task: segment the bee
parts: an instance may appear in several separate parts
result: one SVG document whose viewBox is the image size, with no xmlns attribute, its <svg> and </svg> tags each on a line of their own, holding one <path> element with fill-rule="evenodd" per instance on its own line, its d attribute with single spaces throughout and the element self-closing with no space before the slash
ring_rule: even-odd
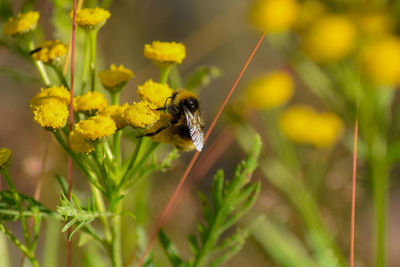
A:
<svg viewBox="0 0 400 267">
<path fill-rule="evenodd" d="M 143 136 L 151 137 L 154 141 L 164 143 L 170 143 L 182 151 L 190 151 L 195 149 L 201 151 L 203 147 L 204 139 L 204 122 L 201 115 L 199 101 L 197 95 L 191 92 L 184 90 L 178 90 L 171 95 L 166 101 L 165 105 L 157 110 L 166 112 L 162 114 L 160 118 L 153 126 L 149 128 Z M 166 103 L 170 100 L 169 104 Z"/>
</svg>

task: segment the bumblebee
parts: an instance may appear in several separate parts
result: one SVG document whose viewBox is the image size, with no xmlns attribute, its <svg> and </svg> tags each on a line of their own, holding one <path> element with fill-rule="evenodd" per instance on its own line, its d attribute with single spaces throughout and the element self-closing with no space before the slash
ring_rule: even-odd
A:
<svg viewBox="0 0 400 267">
<path fill-rule="evenodd" d="M 201 151 L 203 147 L 204 139 L 204 122 L 201 116 L 199 105 L 199 101 L 197 95 L 191 92 L 184 90 L 175 91 L 166 101 L 166 103 L 163 107 L 156 109 L 160 111 L 166 111 L 154 125 L 147 130 L 145 134 L 141 137 L 146 136 L 151 137 L 154 141 L 164 143 L 170 143 L 182 151 L 190 151 L 195 149 Z"/>
</svg>

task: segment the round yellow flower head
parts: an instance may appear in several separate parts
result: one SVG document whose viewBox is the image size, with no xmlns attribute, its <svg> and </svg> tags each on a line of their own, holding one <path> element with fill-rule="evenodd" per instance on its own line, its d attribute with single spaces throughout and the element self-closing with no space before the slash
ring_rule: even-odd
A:
<svg viewBox="0 0 400 267">
<path fill-rule="evenodd" d="M 127 122 L 126 122 L 124 114 L 126 109 L 130 106 L 126 102 L 123 106 L 115 105 L 108 106 L 97 114 L 99 115 L 108 116 L 112 118 L 114 121 L 116 125 L 117 129 L 121 129 L 127 126 Z"/>
<path fill-rule="evenodd" d="M 302 144 L 311 144 L 318 148 L 326 148 L 331 146 L 336 142 L 343 132 L 343 123 L 338 116 L 330 112 L 322 113 L 317 113 L 312 107 L 304 105 L 295 105 L 284 111 L 280 118 L 279 123 L 280 129 L 284 135 L 294 142 Z"/>
<path fill-rule="evenodd" d="M 0 150 L 0 170 L 8 167 L 8 166 L 12 159 L 12 151 L 9 149 L 5 147 L 1 147 Z"/>
<path fill-rule="evenodd" d="M 365 45 L 362 49 L 359 57 L 362 69 L 366 74 L 369 79 L 375 84 L 379 86 L 390 86 L 397 85 L 400 81 L 400 38 L 393 36 L 389 36 L 379 40 L 373 41 Z"/>
<path fill-rule="evenodd" d="M 292 26 L 296 20 L 296 18 L 298 11 L 298 4 L 297 0 L 256 0 L 252 5 L 250 9 L 250 15 L 249 13 L 250 21 L 254 27 L 262 31 L 267 30 L 271 32 L 277 32 L 286 30 Z"/>
<path fill-rule="evenodd" d="M 326 8 L 324 4 L 320 1 L 316 0 L 307 0 L 305 1 L 300 3 L 299 8 L 298 15 L 295 24 L 293 25 L 296 30 L 298 30 L 302 31 L 307 29 L 312 25 L 316 23 L 317 23 L 318 19 L 322 17 L 326 12 Z"/>
<path fill-rule="evenodd" d="M 355 20 L 359 30 L 363 36 L 367 37 L 372 39 L 381 37 L 387 35 L 392 31 L 394 27 L 394 23 L 389 13 L 385 12 L 369 12 L 365 13 L 359 14 L 355 16 Z"/>
<path fill-rule="evenodd" d="M 138 94 L 141 99 L 149 102 L 154 104 L 158 107 L 162 107 L 165 105 L 167 98 L 171 96 L 173 92 L 173 91 L 167 84 L 163 84 L 155 82 L 150 79 L 150 80 L 146 81 L 143 85 L 138 86 L 137 94 Z"/>
<path fill-rule="evenodd" d="M 4 23 L 3 28 L 3 33 L 6 35 L 12 36 L 21 35 L 29 32 L 30 31 L 35 29 L 39 18 L 39 12 L 33 11 L 22 14 L 23 13 L 18 13 L 17 17 L 11 17 L 8 22 Z"/>
<path fill-rule="evenodd" d="M 152 44 L 145 44 L 144 53 L 145 57 L 158 63 L 167 63 L 171 64 L 176 63 L 180 64 L 186 56 L 185 46 L 181 43 L 171 42 L 167 42 L 153 41 Z"/>
<path fill-rule="evenodd" d="M 121 64 L 118 68 L 113 64 L 112 64 L 110 69 L 98 73 L 99 78 L 104 88 L 111 92 L 117 92 L 121 90 L 134 75 L 132 71 L 131 70 L 126 68 L 122 65 Z"/>
<path fill-rule="evenodd" d="M 114 134 L 117 128 L 115 123 L 109 116 L 97 115 L 90 118 L 79 122 L 75 126 L 75 132 L 83 136 L 85 140 L 94 142 L 98 141 L 104 137 Z"/>
<path fill-rule="evenodd" d="M 45 100 L 39 105 L 37 105 L 33 111 L 34 121 L 47 130 L 54 131 L 60 129 L 64 127 L 68 119 L 69 113 L 67 106 L 61 100 L 54 98 L 50 98 Z"/>
<path fill-rule="evenodd" d="M 75 131 L 71 131 L 69 137 L 69 143 L 72 150 L 77 153 L 89 153 L 95 150 L 93 145 L 86 141 L 84 136 L 80 134 Z"/>
<path fill-rule="evenodd" d="M 42 61 L 44 63 L 59 63 L 61 59 L 62 56 L 66 54 L 67 50 L 67 49 L 66 45 L 61 42 L 57 40 L 54 41 L 50 40 L 42 43 L 39 47 L 34 50 L 33 49 L 32 57 L 33 59 Z"/>
<path fill-rule="evenodd" d="M 30 107 L 33 111 L 36 107 L 44 103 L 50 99 L 55 99 L 60 101 L 66 106 L 68 106 L 70 102 L 70 92 L 63 86 L 52 86 L 54 87 L 46 88 L 47 89 L 41 88 L 40 92 L 35 95 L 30 101 Z"/>
<path fill-rule="evenodd" d="M 138 103 L 134 103 L 125 110 L 124 116 L 126 121 L 130 126 L 135 127 L 144 128 L 150 125 L 151 125 L 160 119 L 160 113 L 154 109 L 158 108 L 157 107 L 157 106 L 149 102 L 145 101 L 139 101 Z"/>
<path fill-rule="evenodd" d="M 108 104 L 107 100 L 103 94 L 99 92 L 88 92 L 81 96 L 76 96 L 74 99 L 74 110 L 77 112 L 83 112 L 88 114 L 91 115 L 95 114 L 98 111 L 100 111 L 105 108 Z"/>
<path fill-rule="evenodd" d="M 355 46 L 355 42 L 357 33 L 356 28 L 350 19 L 341 15 L 327 15 L 320 19 L 317 24 L 314 25 L 305 36 L 303 47 L 306 53 L 314 60 L 319 63 L 327 63 L 342 60 L 352 52 Z"/>
<path fill-rule="evenodd" d="M 246 101 L 248 106 L 257 109 L 270 109 L 275 108 L 284 104 L 290 99 L 293 93 L 294 89 L 293 81 L 291 76 L 285 71 L 277 71 L 267 75 L 261 76 L 252 81 L 246 91 L 245 96 Z"/>
<path fill-rule="evenodd" d="M 106 20 L 111 16 L 110 12 L 101 8 L 95 7 L 97 8 L 86 8 L 79 10 L 77 10 L 76 15 L 76 23 L 81 27 L 88 30 L 97 29 L 98 29 L 105 24 Z M 73 13 L 71 10 L 70 16 L 71 18 L 73 17 Z"/>
</svg>

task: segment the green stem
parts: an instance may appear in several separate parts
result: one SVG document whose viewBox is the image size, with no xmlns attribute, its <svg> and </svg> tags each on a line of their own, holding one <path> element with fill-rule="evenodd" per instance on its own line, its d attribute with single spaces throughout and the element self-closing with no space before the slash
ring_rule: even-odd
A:
<svg viewBox="0 0 400 267">
<path fill-rule="evenodd" d="M 96 65 L 96 50 L 97 32 L 99 31 L 95 30 L 91 30 L 88 34 L 89 34 L 90 54 L 90 62 L 91 82 L 91 90 L 92 92 L 95 91 L 96 71 L 95 69 Z"/>
<path fill-rule="evenodd" d="M 113 152 L 115 159 L 115 161 L 119 167 L 120 163 L 120 145 L 122 133 L 122 130 L 117 130 L 113 137 Z"/>
<path fill-rule="evenodd" d="M 119 105 L 120 93 L 120 91 L 116 92 L 111 93 L 111 99 L 112 105 Z"/>
<path fill-rule="evenodd" d="M 102 213 L 106 212 L 106 210 L 103 198 L 101 193 L 95 186 L 91 185 L 91 190 L 94 196 L 94 199 L 96 203 L 97 209 Z M 108 220 L 106 216 L 100 216 L 100 219 L 103 225 L 103 229 L 105 238 L 107 242 L 111 242 L 112 239 L 110 227 Z"/>
<path fill-rule="evenodd" d="M 69 92 L 70 88 L 69 85 L 63 73 L 61 68 L 57 66 L 53 66 L 52 64 L 52 67 L 56 73 L 59 79 L 61 84 L 65 86 L 68 90 Z"/>
<path fill-rule="evenodd" d="M 124 174 L 118 186 L 119 189 L 124 183 L 127 178 L 128 172 L 134 165 L 136 161 L 141 150 L 144 138 L 140 138 L 136 145 L 135 150 L 130 159 L 127 167 L 123 166 L 123 169 L 125 169 Z"/>
<path fill-rule="evenodd" d="M 168 81 L 169 74 L 173 66 L 173 64 L 167 64 L 163 65 L 160 65 L 160 83 L 166 84 Z"/>
<path fill-rule="evenodd" d="M 45 67 L 45 66 L 42 61 L 34 60 L 33 60 L 35 65 L 38 70 L 41 77 L 46 87 L 49 87 L 51 83 L 49 76 Z M 34 45 L 33 40 L 31 39 L 28 44 L 29 48 L 29 50 L 33 50 L 35 48 Z"/>
<path fill-rule="evenodd" d="M 121 218 L 120 214 L 122 210 L 123 199 L 122 201 L 122 199 L 117 202 L 113 208 L 113 212 L 114 214 L 111 219 L 112 221 L 112 227 L 111 225 L 112 234 L 111 255 L 113 267 L 122 267 L 122 263 L 121 230 Z"/>
<path fill-rule="evenodd" d="M 90 36 L 89 32 L 86 32 L 85 49 L 83 64 L 82 71 L 82 80 L 80 96 L 84 94 L 88 78 L 89 69 L 90 65 L 91 53 L 90 54 L 91 49 L 91 45 Z"/>
</svg>

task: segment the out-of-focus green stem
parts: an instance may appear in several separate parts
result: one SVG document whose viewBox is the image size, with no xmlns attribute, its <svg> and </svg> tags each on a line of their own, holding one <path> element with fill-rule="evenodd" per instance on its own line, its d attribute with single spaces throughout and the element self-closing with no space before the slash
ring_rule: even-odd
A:
<svg viewBox="0 0 400 267">
<path fill-rule="evenodd" d="M 82 75 L 81 80 L 82 78 L 81 90 L 80 95 L 82 95 L 84 94 L 87 82 L 90 64 L 91 58 L 91 44 L 90 37 L 91 39 L 89 32 L 86 32 L 85 45 L 84 57 L 82 69 Z"/>
<path fill-rule="evenodd" d="M 88 33 L 89 37 L 90 53 L 90 62 L 91 82 L 91 90 L 92 92 L 95 91 L 96 69 L 95 71 L 96 65 L 96 52 L 97 34 L 98 30 L 90 30 Z"/>
<path fill-rule="evenodd" d="M 168 81 L 169 74 L 173 65 L 174 64 L 167 64 L 163 65 L 160 65 L 160 83 L 166 84 Z"/>
<path fill-rule="evenodd" d="M 58 66 L 51 65 L 55 72 L 56 72 L 61 84 L 65 86 L 68 90 L 70 90 L 69 85 L 63 73 L 61 68 Z"/>
</svg>

